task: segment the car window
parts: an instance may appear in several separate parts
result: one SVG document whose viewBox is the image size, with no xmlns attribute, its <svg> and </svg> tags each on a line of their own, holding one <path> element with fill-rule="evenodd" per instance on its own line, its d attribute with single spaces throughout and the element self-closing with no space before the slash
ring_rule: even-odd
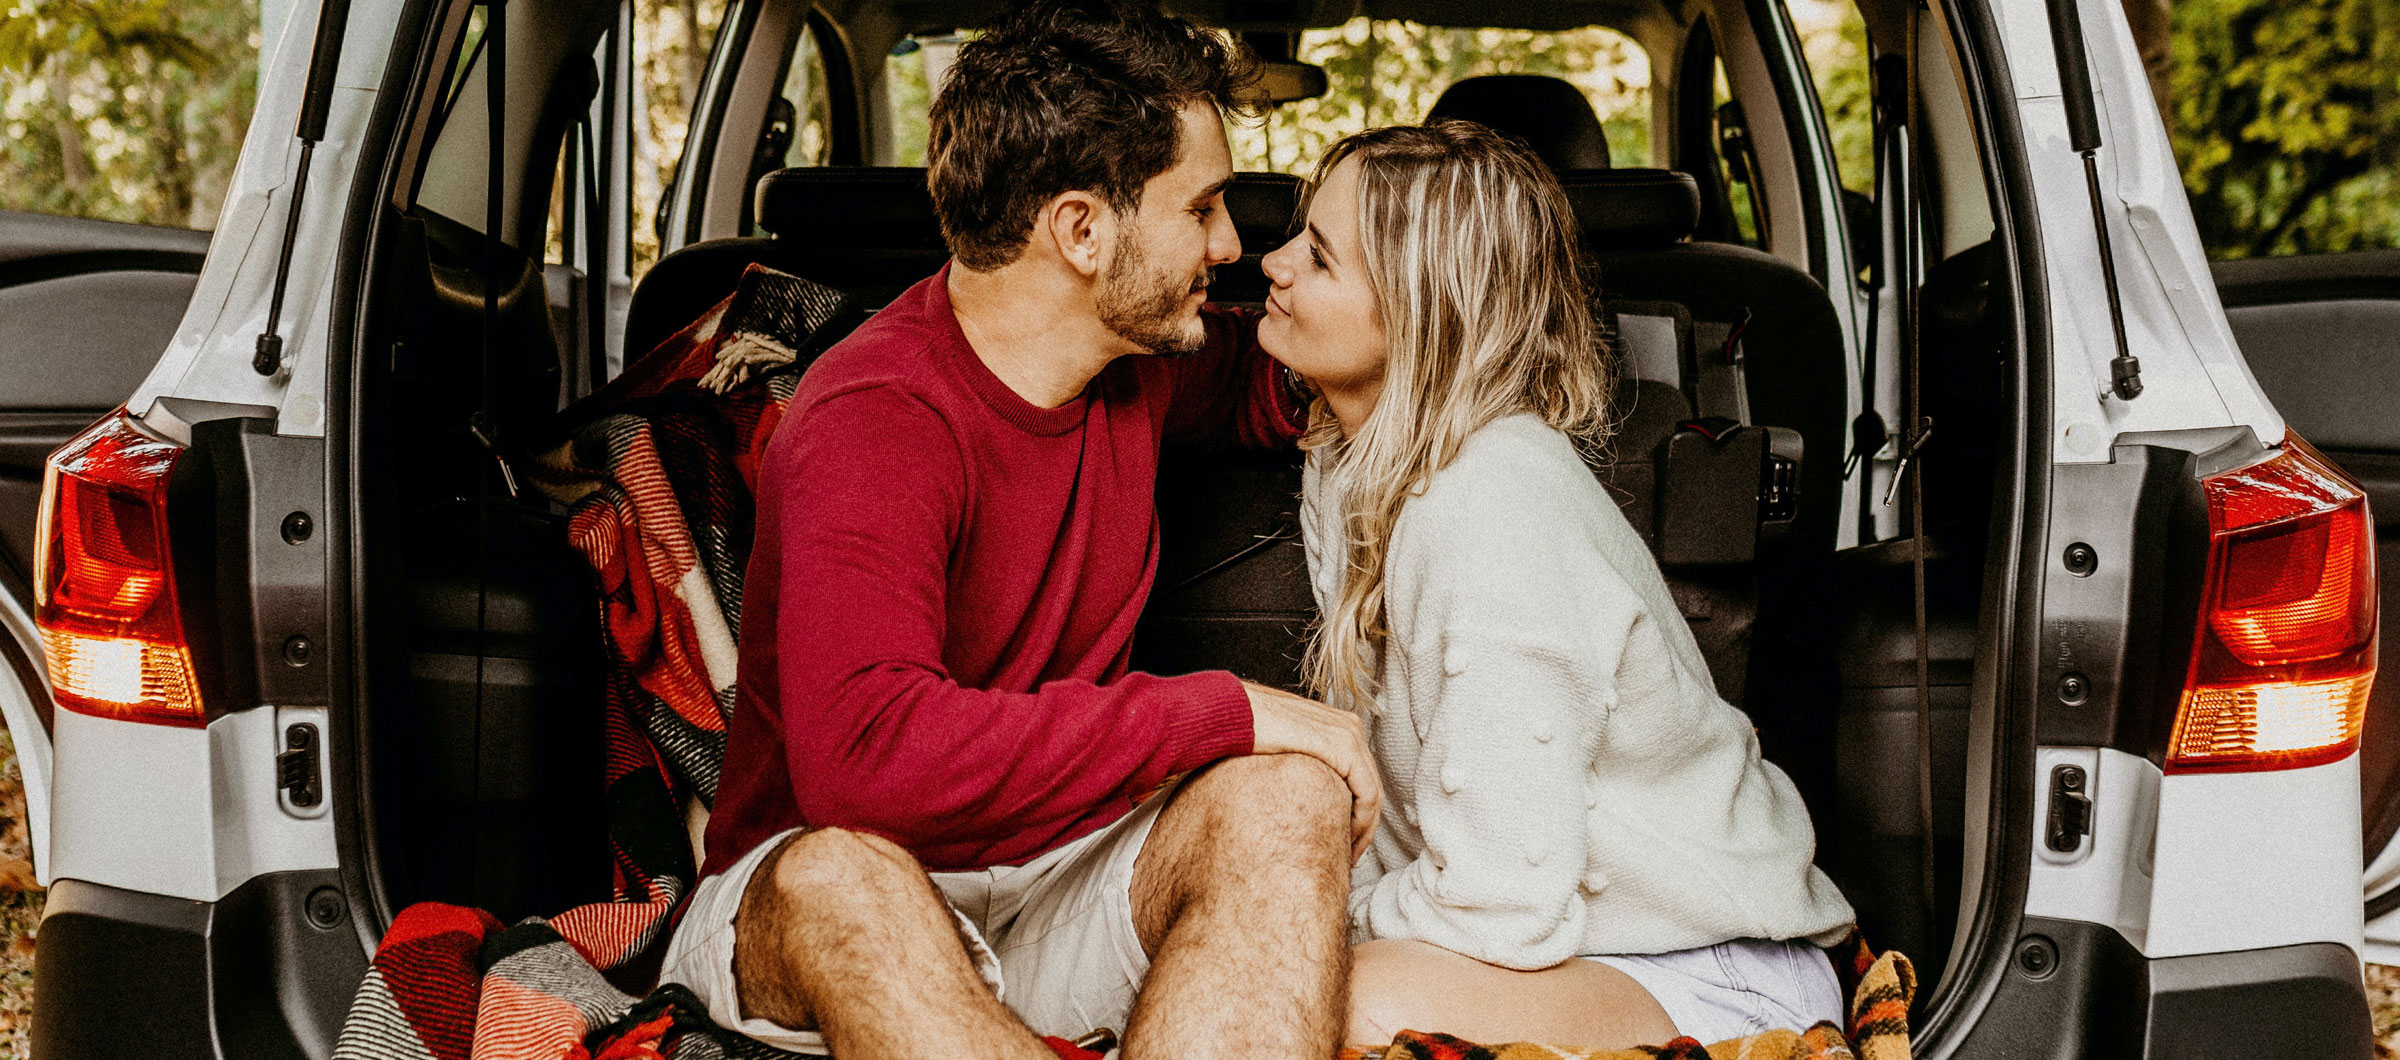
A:
<svg viewBox="0 0 2400 1060">
<path fill-rule="evenodd" d="M 777 96 L 791 105 L 790 126 L 782 135 L 785 141 L 780 164 L 787 167 L 818 166 L 829 164 L 832 144 L 831 107 L 826 66 L 816 27 L 813 23 L 798 34 L 793 57 Z M 770 116 L 770 122 L 782 120 L 778 114 Z"/>
<path fill-rule="evenodd" d="M 1714 128 L 1712 160 L 1725 186 L 1731 209 L 1732 230 L 1728 234 L 1736 242 L 1755 247 L 1764 246 L 1768 226 L 1766 198 L 1758 184 L 1757 159 L 1750 132 L 1748 115 L 1742 105 L 1733 98 L 1721 58 L 1714 63 L 1713 90 Z"/>
<path fill-rule="evenodd" d="M 1874 194 L 1871 58 L 1865 24 L 1854 0 L 1788 0 L 1787 7 L 1823 113 L 1842 187 L 1870 196 Z"/>
<path fill-rule="evenodd" d="M 1237 122 L 1229 131 L 1237 170 L 1304 173 L 1331 143 L 1345 135 L 1385 125 L 1417 123 L 1449 85 L 1468 77 L 1507 72 L 1561 77 L 1580 89 L 1601 118 L 1614 166 L 1651 166 L 1649 56 L 1629 36 L 1600 26 L 1560 32 L 1431 26 L 1399 20 L 1373 20 L 1361 17 L 1337 27 L 1308 30 L 1300 35 L 1295 58 L 1324 67 L 1329 89 L 1322 97 L 1275 106 L 1262 121 Z M 965 35 L 955 33 L 903 37 L 885 61 L 884 138 L 877 160 L 889 165 L 922 165 L 931 90 L 951 63 Z"/>
<path fill-rule="evenodd" d="M 2225 259 L 2400 247 L 2400 106 L 2393 105 L 2400 79 L 2400 9 L 2389 3 L 2270 0 L 2215 0 L 2172 4 L 2162 41 L 2155 20 L 2134 20 L 2137 38 L 2154 65 L 2163 50 L 2167 104 L 2163 109 L 2203 243 L 2212 257 Z"/>
<path fill-rule="evenodd" d="M 927 134 L 927 118 L 933 90 L 955 60 L 958 46 L 968 37 L 962 32 L 934 35 L 912 35 L 901 38 L 885 60 L 882 115 L 875 155 L 878 165 L 923 166 Z"/>
<path fill-rule="evenodd" d="M 229 0 L 123 0 L 114 3 L 14 4 L 0 9 L 0 208 L 192 229 L 213 229 L 253 110 L 262 35 L 257 4 Z"/>
<path fill-rule="evenodd" d="M 1611 28 L 1591 27 L 1560 32 L 1431 26 L 1400 20 L 1373 20 L 1361 17 L 1337 27 L 1308 30 L 1299 36 L 1296 59 L 1324 67 L 1329 91 L 1320 97 L 1274 107 L 1263 123 L 1238 123 L 1230 130 L 1236 169 L 1302 173 L 1338 138 L 1373 127 L 1420 122 L 1443 91 L 1458 80 L 1488 74 L 1530 74 L 1560 77 L 1579 88 L 1601 118 L 1613 166 L 1653 166 L 1650 129 L 1651 58 L 1634 40 Z"/>
</svg>

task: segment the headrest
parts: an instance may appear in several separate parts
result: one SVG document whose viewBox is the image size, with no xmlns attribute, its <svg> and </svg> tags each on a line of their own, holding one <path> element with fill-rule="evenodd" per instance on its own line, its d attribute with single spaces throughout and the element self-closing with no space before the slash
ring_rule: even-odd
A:
<svg viewBox="0 0 2400 1060">
<path fill-rule="evenodd" d="M 1604 169 L 1610 165 L 1608 145 L 1600 122 L 1590 102 L 1572 84 L 1557 78 L 1538 75 L 1491 75 L 1468 78 L 1449 86 L 1429 111 L 1427 119 L 1448 118 L 1471 120 L 1525 141 L 1553 170 Z"/>
<path fill-rule="evenodd" d="M 833 244 L 848 243 L 875 250 L 941 250 L 945 247 L 926 181 L 926 170 L 919 167 L 800 167 L 774 171 L 761 179 L 754 195 L 759 226 L 771 234 Z M 1238 172 L 1225 190 L 1225 204 L 1247 253 L 1262 253 L 1284 242 L 1296 214 L 1304 181 L 1287 174 Z"/>
<path fill-rule="evenodd" d="M 1618 249 L 1657 246 L 1678 242 L 1688 236 L 1698 224 L 1700 201 L 1696 180 L 1686 173 L 1649 168 L 1613 170 L 1567 170 L 1557 174 L 1588 246 L 1600 249 Z"/>
<path fill-rule="evenodd" d="M 871 167 L 835 166 L 786 168 L 768 174 L 759 181 L 754 195 L 758 226 L 776 236 L 803 239 L 822 244 L 848 244 L 875 250 L 946 250 L 927 185 L 926 170 L 920 167 Z"/>
<path fill-rule="evenodd" d="M 1290 236 L 1296 220 L 1304 183 L 1299 177 L 1271 172 L 1237 172 L 1224 192 L 1225 207 L 1240 237 L 1244 254 L 1262 254 L 1278 247 Z"/>
</svg>

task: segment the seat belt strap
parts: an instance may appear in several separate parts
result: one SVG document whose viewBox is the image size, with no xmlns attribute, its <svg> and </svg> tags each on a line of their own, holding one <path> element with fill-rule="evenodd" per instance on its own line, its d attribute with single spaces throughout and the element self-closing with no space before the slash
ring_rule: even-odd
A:
<svg viewBox="0 0 2400 1060">
<path fill-rule="evenodd" d="M 1693 404 L 1697 418 L 1724 418 L 1745 426 L 1751 425 L 1741 341 L 1754 317 L 1746 306 L 1737 320 L 1731 323 L 1695 322 L 1692 327 L 1694 364 L 1691 372 Z"/>
<path fill-rule="evenodd" d="M 1928 940 L 1942 927 L 1934 922 L 1938 903 L 1933 807 L 1928 612 L 1923 490 L 1926 462 L 1919 451 L 1930 426 L 1923 414 L 1921 387 L 1921 287 L 1922 219 L 1914 200 L 1919 146 L 1918 65 L 1921 29 L 1919 5 L 1912 3 L 1907 7 L 1906 80 L 1903 87 L 1907 155 L 1899 163 L 1908 173 L 1909 197 L 1897 203 L 1904 219 L 1899 282 L 1903 311 L 1906 393 L 1904 452 L 1909 456 L 1897 473 L 1907 476 L 1914 632 L 1914 668 L 1921 887 L 1924 930 Z"/>
</svg>

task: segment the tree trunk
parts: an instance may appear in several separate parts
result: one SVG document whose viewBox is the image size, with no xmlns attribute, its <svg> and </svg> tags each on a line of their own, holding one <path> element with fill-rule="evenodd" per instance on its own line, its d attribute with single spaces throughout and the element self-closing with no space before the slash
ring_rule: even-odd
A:
<svg viewBox="0 0 2400 1060">
<path fill-rule="evenodd" d="M 703 49 L 699 24 L 699 0 L 683 0 L 675 5 L 679 14 L 683 36 L 683 47 L 688 68 L 687 99 L 696 99 L 704 75 L 708 57 Z"/>
<path fill-rule="evenodd" d="M 2166 126 L 2171 134 L 2176 122 L 2169 104 L 2172 31 L 2169 0 L 2122 0 L 2122 5 L 2151 86 L 2155 103 Z"/>
<path fill-rule="evenodd" d="M 71 81 L 59 59 L 53 58 L 49 64 L 47 73 L 52 101 L 57 114 L 53 124 L 59 141 L 62 160 L 62 181 L 70 193 L 80 198 L 92 182 L 94 174 L 86 152 L 82 127 L 73 115 L 70 101 L 73 97 Z"/>
</svg>

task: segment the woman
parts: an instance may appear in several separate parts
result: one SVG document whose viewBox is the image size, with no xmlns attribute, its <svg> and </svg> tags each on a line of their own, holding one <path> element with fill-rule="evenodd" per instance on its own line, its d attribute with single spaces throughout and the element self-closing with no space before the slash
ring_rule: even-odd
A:
<svg viewBox="0 0 2400 1060">
<path fill-rule="evenodd" d="M 1841 1019 L 1842 1000 L 1821 945 L 1840 940 L 1854 916 L 1812 861 L 1814 835 L 1790 779 L 1760 759 L 1749 720 L 1715 694 L 1703 659 L 1648 551 L 1583 462 L 1604 434 L 1609 375 L 1576 261 L 1576 227 L 1560 186 L 1532 153 L 1477 124 L 1448 122 L 1371 131 L 1340 141 L 1321 162 L 1302 233 L 1264 259 L 1271 284 L 1260 345 L 1315 387 L 1301 515 L 1321 624 L 1305 663 L 1322 695 L 1367 714 L 1387 794 L 1376 839 L 1354 875 L 1352 1042 L 1386 1043 L 1397 1029 L 1437 1030 L 1483 1041 L 1540 1040 L 1596 1047 L 1660 1043 L 1682 1034 L 1709 1043 L 1769 1028 Z"/>
</svg>

